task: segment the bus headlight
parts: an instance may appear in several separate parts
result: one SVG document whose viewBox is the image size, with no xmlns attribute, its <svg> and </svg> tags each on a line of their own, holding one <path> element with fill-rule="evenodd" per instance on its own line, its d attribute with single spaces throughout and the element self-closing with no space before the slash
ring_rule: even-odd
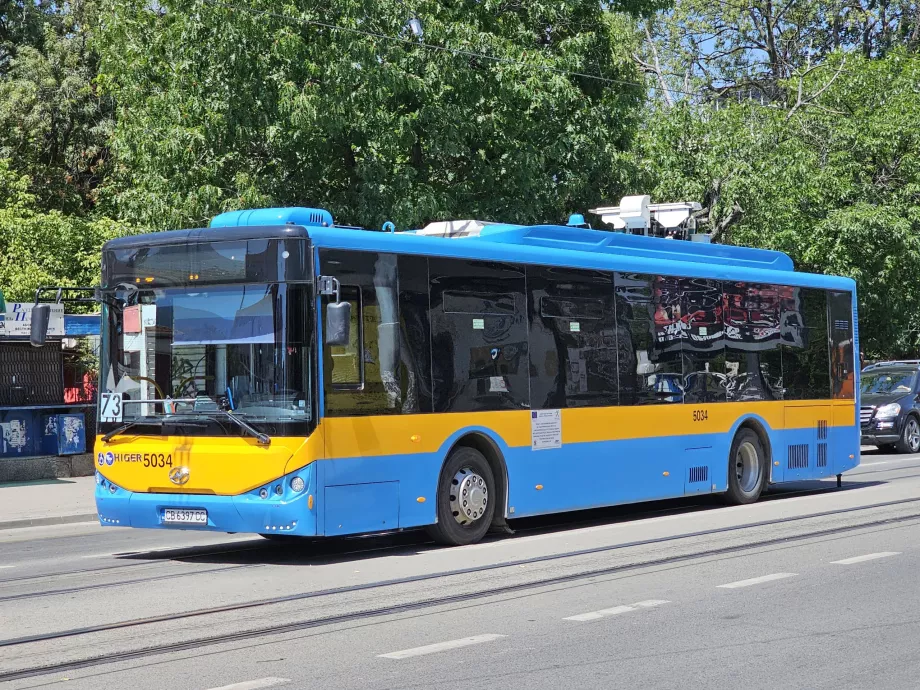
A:
<svg viewBox="0 0 920 690">
<path fill-rule="evenodd" d="M 298 493 L 302 492 L 305 488 L 305 482 L 301 477 L 297 476 L 291 480 L 291 488 L 294 492 Z"/>
<path fill-rule="evenodd" d="M 892 403 L 883 406 L 879 408 L 876 414 L 876 419 L 892 419 L 898 416 L 901 410 L 900 404 Z"/>
</svg>

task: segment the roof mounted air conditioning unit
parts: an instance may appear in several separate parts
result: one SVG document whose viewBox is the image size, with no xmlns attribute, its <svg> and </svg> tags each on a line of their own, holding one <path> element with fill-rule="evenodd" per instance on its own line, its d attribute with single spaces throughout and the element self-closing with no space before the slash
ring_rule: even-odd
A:
<svg viewBox="0 0 920 690">
<path fill-rule="evenodd" d="M 598 207 L 589 211 L 600 216 L 603 222 L 613 225 L 614 228 L 628 233 L 704 241 L 695 234 L 696 223 L 691 214 L 702 209 L 698 202 L 684 202 L 651 204 L 649 195 L 624 196 L 620 206 Z"/>
</svg>

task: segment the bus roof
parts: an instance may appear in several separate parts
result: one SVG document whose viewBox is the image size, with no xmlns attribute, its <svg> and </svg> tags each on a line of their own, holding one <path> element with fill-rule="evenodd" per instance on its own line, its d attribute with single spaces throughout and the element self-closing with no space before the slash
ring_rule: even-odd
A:
<svg viewBox="0 0 920 690">
<path fill-rule="evenodd" d="M 216 217 L 210 228 L 170 231 L 125 237 L 108 241 L 103 249 L 112 250 L 171 244 L 191 244 L 250 239 L 310 237 L 315 246 L 483 260 L 518 262 L 577 268 L 768 283 L 853 291 L 856 283 L 848 278 L 796 272 L 791 258 L 782 252 L 738 246 L 701 243 L 558 225 L 537 225 L 487 224 L 474 236 L 444 237 L 408 232 L 382 232 L 332 226 L 328 222 L 331 216 L 316 209 L 259 209 L 260 212 L 233 212 Z"/>
</svg>

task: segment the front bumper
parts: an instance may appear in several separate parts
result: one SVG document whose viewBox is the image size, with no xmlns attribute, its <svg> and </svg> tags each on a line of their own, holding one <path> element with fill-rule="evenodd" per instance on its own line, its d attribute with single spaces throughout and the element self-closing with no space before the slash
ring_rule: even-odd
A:
<svg viewBox="0 0 920 690">
<path fill-rule="evenodd" d="M 898 418 L 892 419 L 878 419 L 874 418 L 869 421 L 861 425 L 861 445 L 883 445 L 896 443 L 900 438 L 900 433 L 902 425 L 902 419 Z"/>
<path fill-rule="evenodd" d="M 899 441 L 900 437 L 896 434 L 884 433 L 871 433 L 861 432 L 861 445 L 876 445 L 874 446 L 893 444 Z"/>
<path fill-rule="evenodd" d="M 314 537 L 316 533 L 315 500 L 316 484 L 313 464 L 238 496 L 223 496 L 196 494 L 131 492 L 116 486 L 113 492 L 111 483 L 101 475 L 97 474 L 95 495 L 100 524 L 104 526 L 118 526 L 148 528 L 267 534 L 280 533 Z M 163 523 L 163 513 L 166 508 L 207 511 L 207 525 Z M 296 493 L 291 487 L 291 481 L 295 476 L 304 479 L 305 489 Z M 281 486 L 280 496 L 275 490 Z M 264 490 L 265 498 L 260 494 Z"/>
</svg>

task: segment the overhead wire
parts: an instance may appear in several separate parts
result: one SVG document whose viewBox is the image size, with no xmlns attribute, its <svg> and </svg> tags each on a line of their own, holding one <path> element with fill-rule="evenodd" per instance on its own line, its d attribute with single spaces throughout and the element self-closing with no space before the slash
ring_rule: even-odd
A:
<svg viewBox="0 0 920 690">
<path fill-rule="evenodd" d="M 332 31 L 352 34 L 383 41 L 387 41 L 410 47 L 488 61 L 497 64 L 505 64 L 558 75 L 592 80 L 607 84 L 642 88 L 647 90 L 684 96 L 712 102 L 713 90 L 702 90 L 694 91 L 663 85 L 652 79 L 640 82 L 528 62 L 488 54 L 466 48 L 453 47 L 425 41 L 420 38 L 409 38 L 366 29 L 344 26 L 327 21 L 299 17 L 285 13 L 257 8 L 245 4 L 233 3 L 222 0 L 202 0 L 206 5 L 230 11 L 247 13 L 254 16 L 269 17 L 289 23 L 326 29 Z M 747 98 L 747 103 L 753 106 L 773 111 L 784 110 L 777 106 Z M 712 0 L 713 2 L 738 9 L 745 9 L 724 0 Z"/>
<path fill-rule="evenodd" d="M 343 26 L 319 20 L 308 19 L 286 14 L 216 0 L 201 0 L 206 4 L 228 10 L 248 13 L 253 15 L 269 17 L 306 26 L 312 26 L 376 39 L 389 41 L 412 47 L 485 60 L 498 64 L 504 64 L 557 74 L 561 76 L 576 77 L 598 81 L 603 83 L 644 88 L 659 91 L 667 90 L 671 93 L 700 98 L 712 95 L 701 91 L 696 92 L 661 86 L 653 83 L 633 81 L 516 60 L 487 54 L 463 48 L 458 48 L 362 29 Z"/>
</svg>

